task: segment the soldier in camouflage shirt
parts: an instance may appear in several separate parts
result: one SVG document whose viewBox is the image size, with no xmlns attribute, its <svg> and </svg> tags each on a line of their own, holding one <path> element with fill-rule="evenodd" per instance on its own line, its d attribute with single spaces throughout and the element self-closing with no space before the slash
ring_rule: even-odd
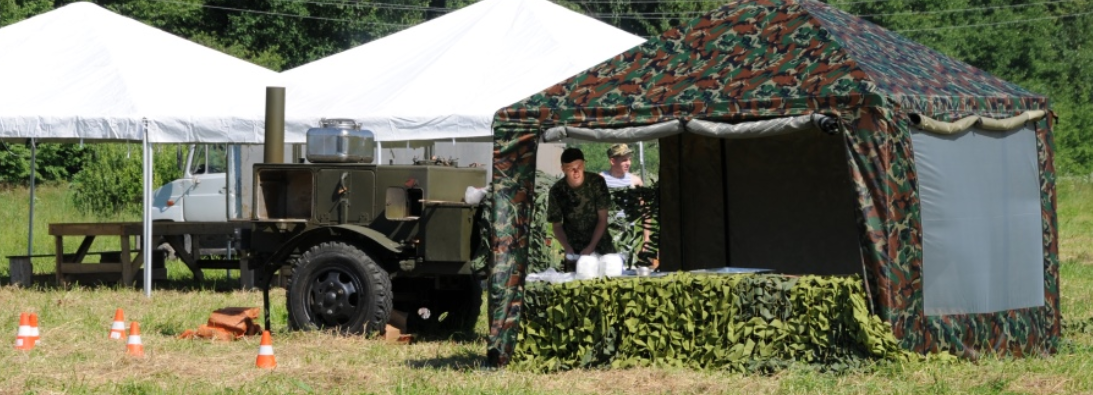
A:
<svg viewBox="0 0 1093 395">
<path fill-rule="evenodd" d="M 554 236 L 563 245 L 567 258 L 566 270 L 573 270 L 571 266 L 575 260 L 574 255 L 607 254 L 616 252 L 612 239 L 607 230 L 607 213 L 612 201 L 605 180 L 597 174 L 585 171 L 583 152 L 576 148 L 569 148 L 564 151 L 561 157 L 562 167 L 565 177 L 553 185 L 549 191 L 547 220 L 552 223 Z"/>
</svg>

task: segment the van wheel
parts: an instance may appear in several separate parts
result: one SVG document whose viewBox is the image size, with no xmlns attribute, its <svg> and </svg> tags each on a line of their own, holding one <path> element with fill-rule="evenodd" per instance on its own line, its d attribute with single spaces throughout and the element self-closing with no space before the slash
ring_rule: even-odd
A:
<svg viewBox="0 0 1093 395">
<path fill-rule="evenodd" d="M 329 242 L 314 246 L 301 255 L 293 264 L 293 273 L 287 288 L 288 317 L 291 328 L 301 330 L 329 329 L 348 334 L 372 334 L 382 330 L 387 323 L 392 307 L 392 289 L 389 275 L 370 257 L 357 247 L 341 242 Z"/>
</svg>

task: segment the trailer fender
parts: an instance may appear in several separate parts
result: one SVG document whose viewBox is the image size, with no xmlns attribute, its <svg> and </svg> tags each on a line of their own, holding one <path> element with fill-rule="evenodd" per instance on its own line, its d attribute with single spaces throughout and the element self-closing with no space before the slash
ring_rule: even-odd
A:
<svg viewBox="0 0 1093 395">
<path fill-rule="evenodd" d="M 402 252 L 402 246 L 398 243 L 391 240 L 385 235 L 373 229 L 364 226 L 348 224 L 341 224 L 316 228 L 300 234 L 287 241 L 284 245 L 271 255 L 264 265 L 270 273 L 275 272 L 296 249 L 304 250 L 321 242 L 339 240 L 346 240 L 358 245 L 373 253 L 388 253 L 395 257 Z"/>
</svg>

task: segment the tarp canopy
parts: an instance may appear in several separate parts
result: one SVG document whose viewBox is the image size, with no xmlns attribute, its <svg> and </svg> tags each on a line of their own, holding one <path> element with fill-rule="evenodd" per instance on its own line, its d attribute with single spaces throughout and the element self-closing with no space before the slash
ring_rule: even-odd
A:
<svg viewBox="0 0 1093 395">
<path fill-rule="evenodd" d="M 427 140 L 459 138 L 492 137 L 491 123 L 494 113 L 499 109 L 643 42 L 641 38 L 544 0 L 485 0 L 416 26 L 329 57 L 283 72 L 286 82 L 286 117 L 317 126 L 320 118 L 351 118 L 375 133 L 378 141 Z M 303 141 L 305 130 L 286 127 L 286 142 Z"/>
<path fill-rule="evenodd" d="M 0 139 L 35 137 L 38 141 L 61 140 L 143 140 L 139 126 L 145 118 L 148 122 L 149 140 L 154 143 L 261 143 L 264 129 L 265 86 L 276 85 L 280 77 L 276 72 L 200 45 L 114 13 L 89 2 L 79 2 L 0 28 Z"/>
<path fill-rule="evenodd" d="M 91 3 L 82 2 L 71 4 L 0 29 L 0 140 L 75 141 L 143 141 L 144 236 L 142 249 L 151 250 L 151 143 L 262 143 L 264 131 L 265 86 L 275 85 L 280 76 L 272 71 L 197 44 L 111 12 Z M 151 294 L 151 254 L 144 254 L 145 292 Z M 30 216 L 33 222 L 33 171 Z"/>
<path fill-rule="evenodd" d="M 782 273 L 827 274 L 864 274 L 879 316 L 889 321 L 904 347 L 921 352 L 942 350 L 973 357 L 986 350 L 1017 355 L 1054 352 L 1060 335 L 1057 230 L 1050 116 L 1016 123 L 1015 130 L 995 132 L 973 129 L 936 137 L 919 130 L 922 117 L 945 122 L 971 117 L 1000 119 L 1047 109 L 1049 100 L 831 6 L 813 0 L 756 0 L 730 3 L 498 112 L 495 121 L 493 265 L 490 274 L 490 363 L 506 364 L 516 338 L 527 258 L 536 147 L 546 131 L 591 130 L 603 140 L 615 139 L 609 128 L 625 137 L 650 125 L 672 125 L 683 133 L 661 138 L 661 266 L 684 271 L 717 265 L 773 268 Z M 798 117 L 818 113 L 838 118 L 838 133 L 826 134 L 815 129 L 751 139 L 722 139 L 696 133 L 695 121 L 734 124 Z"/>
</svg>

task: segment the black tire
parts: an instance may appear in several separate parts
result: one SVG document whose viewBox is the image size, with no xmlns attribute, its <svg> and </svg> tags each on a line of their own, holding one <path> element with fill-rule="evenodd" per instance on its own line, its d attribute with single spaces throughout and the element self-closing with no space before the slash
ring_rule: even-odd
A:
<svg viewBox="0 0 1093 395">
<path fill-rule="evenodd" d="M 293 272 L 287 288 L 288 318 L 291 328 L 299 330 L 332 329 L 345 334 L 372 334 L 384 329 L 392 309 L 392 288 L 389 275 L 366 253 L 354 246 L 340 242 L 329 242 L 314 246 L 301 255 L 293 264 Z"/>
</svg>

